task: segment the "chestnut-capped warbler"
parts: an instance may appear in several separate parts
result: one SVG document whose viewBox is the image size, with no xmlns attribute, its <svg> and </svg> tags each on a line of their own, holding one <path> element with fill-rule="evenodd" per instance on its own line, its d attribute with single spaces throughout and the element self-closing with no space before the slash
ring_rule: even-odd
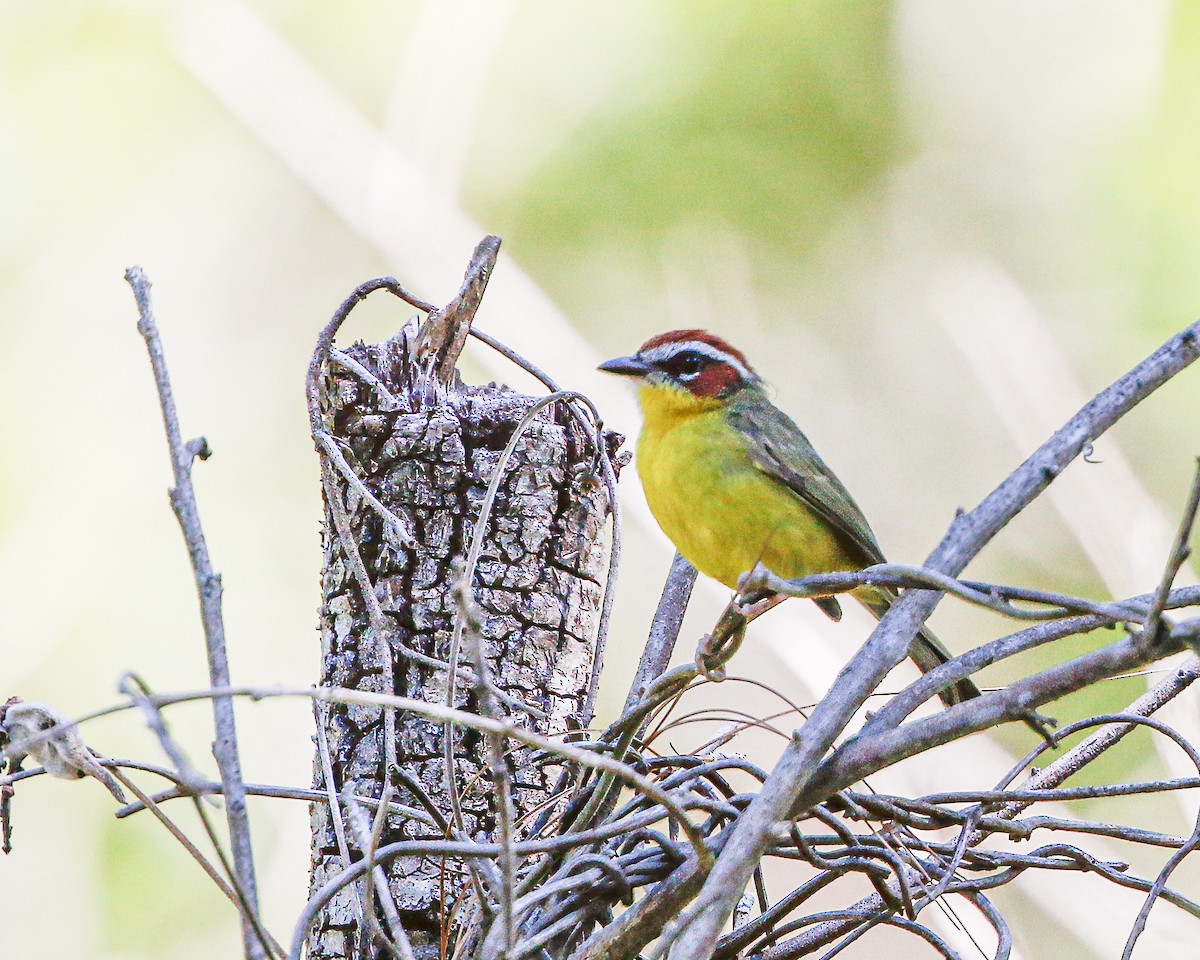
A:
<svg viewBox="0 0 1200 960">
<path fill-rule="evenodd" d="M 701 572 L 736 590 L 739 577 L 760 562 L 775 574 L 790 579 L 818 573 L 853 570 L 884 562 L 882 551 L 860 508 L 793 421 L 770 401 L 762 382 L 740 351 L 704 329 L 666 331 L 646 341 L 635 355 L 606 360 L 598 369 L 638 379 L 643 424 L 636 448 L 636 466 L 653 516 L 680 553 Z M 949 660 L 948 650 L 924 627 L 914 640 L 908 655 L 924 673 Z M 896 595 L 889 589 L 865 585 L 851 594 L 878 618 L 887 611 Z M 981 695 L 973 681 L 964 679 L 939 692 L 948 706 Z M 835 598 L 819 598 L 818 605 L 835 620 L 842 613 Z"/>
</svg>

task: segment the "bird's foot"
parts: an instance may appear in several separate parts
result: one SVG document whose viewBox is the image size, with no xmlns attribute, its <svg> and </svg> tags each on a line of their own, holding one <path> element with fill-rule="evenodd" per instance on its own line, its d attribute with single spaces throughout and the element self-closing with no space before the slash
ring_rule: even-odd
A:
<svg viewBox="0 0 1200 960">
<path fill-rule="evenodd" d="M 1021 715 L 1021 719 L 1044 739 L 1048 746 L 1056 749 L 1059 745 L 1057 737 L 1053 729 L 1059 723 L 1056 719 L 1039 713 L 1035 710 L 1031 709 Z"/>
</svg>

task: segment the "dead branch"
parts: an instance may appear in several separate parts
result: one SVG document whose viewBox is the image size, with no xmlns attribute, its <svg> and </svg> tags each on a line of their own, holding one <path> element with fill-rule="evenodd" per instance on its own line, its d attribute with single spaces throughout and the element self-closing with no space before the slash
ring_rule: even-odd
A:
<svg viewBox="0 0 1200 960">
<path fill-rule="evenodd" d="M 208 658 L 210 682 L 213 687 L 228 687 L 230 683 L 221 600 L 222 593 L 221 578 L 213 570 L 199 514 L 190 472 L 196 458 L 205 459 L 211 454 L 203 437 L 183 443 L 165 357 L 150 299 L 151 284 L 139 266 L 132 266 L 126 272 L 126 279 L 133 291 L 139 312 L 138 329 L 145 341 L 153 368 L 175 481 L 169 497 L 186 542 L 198 590 Z M 251 918 L 258 914 L 255 870 L 232 701 L 215 698 L 212 703 L 216 736 L 212 748 L 222 779 L 236 884 L 246 904 L 247 913 L 243 918 L 243 939 L 246 956 L 252 960 L 266 956 L 266 949 Z"/>
</svg>

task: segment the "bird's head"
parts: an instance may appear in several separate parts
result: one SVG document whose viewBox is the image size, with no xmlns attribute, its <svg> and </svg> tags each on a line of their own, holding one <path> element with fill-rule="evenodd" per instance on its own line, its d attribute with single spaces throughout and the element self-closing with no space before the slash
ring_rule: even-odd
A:
<svg viewBox="0 0 1200 960">
<path fill-rule="evenodd" d="M 646 386 L 670 389 L 699 401 L 724 401 L 747 385 L 756 384 L 759 379 L 741 352 L 716 335 L 700 329 L 688 329 L 665 332 L 647 340 L 634 355 L 607 360 L 597 368 L 603 371 L 636 378 Z"/>
</svg>

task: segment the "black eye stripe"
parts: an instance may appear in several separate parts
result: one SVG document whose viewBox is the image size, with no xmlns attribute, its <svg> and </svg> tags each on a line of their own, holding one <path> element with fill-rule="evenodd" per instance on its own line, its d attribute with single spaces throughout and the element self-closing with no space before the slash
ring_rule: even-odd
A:
<svg viewBox="0 0 1200 960">
<path fill-rule="evenodd" d="M 690 375 L 694 376 L 714 361 L 710 358 L 696 351 L 682 351 L 660 362 L 660 367 L 669 373 L 676 375 Z"/>
</svg>

